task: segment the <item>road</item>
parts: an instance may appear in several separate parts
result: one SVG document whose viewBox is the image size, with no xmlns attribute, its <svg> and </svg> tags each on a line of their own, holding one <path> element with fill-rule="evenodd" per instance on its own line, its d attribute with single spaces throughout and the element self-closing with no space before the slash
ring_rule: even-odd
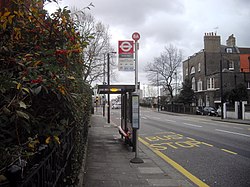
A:
<svg viewBox="0 0 250 187">
<path fill-rule="evenodd" d="M 175 163 L 173 166 L 185 175 L 195 177 L 209 186 L 214 186 L 237 187 L 250 186 L 250 125 L 231 123 L 219 121 L 215 121 L 216 117 L 189 115 L 166 113 L 159 113 L 150 109 L 141 108 L 141 127 L 139 131 L 139 139 L 150 148 L 158 152 L 155 156 L 159 156 L 163 155 L 166 159 L 166 162 L 171 162 Z M 119 123 L 119 110 L 112 110 L 112 119 Z M 180 168 L 184 168 L 188 173 L 183 172 Z"/>
</svg>

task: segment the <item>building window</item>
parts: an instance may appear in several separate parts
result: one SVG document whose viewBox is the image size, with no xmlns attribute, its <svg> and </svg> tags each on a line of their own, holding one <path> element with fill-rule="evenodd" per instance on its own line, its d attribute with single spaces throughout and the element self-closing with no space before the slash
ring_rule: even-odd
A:
<svg viewBox="0 0 250 187">
<path fill-rule="evenodd" d="M 207 89 L 209 90 L 210 89 L 214 89 L 215 88 L 214 79 L 215 78 L 210 78 L 208 79 L 207 80 Z"/>
<path fill-rule="evenodd" d="M 195 73 L 195 69 L 192 65 L 191 69 L 191 73 L 189 74 L 194 74 Z"/>
<path fill-rule="evenodd" d="M 198 82 L 197 85 L 198 83 L 198 88 L 197 89 L 198 91 L 202 91 L 202 80 L 200 78 Z"/>
<path fill-rule="evenodd" d="M 198 72 L 202 71 L 201 70 L 201 65 L 202 64 L 198 63 Z"/>
<path fill-rule="evenodd" d="M 195 92 L 195 78 L 193 76 L 192 81 L 192 88 Z"/>
<path fill-rule="evenodd" d="M 184 74 L 188 75 L 188 68 L 186 68 L 186 73 Z"/>
<path fill-rule="evenodd" d="M 234 62 L 232 61 L 228 61 L 228 64 L 229 70 L 234 70 Z"/>
<path fill-rule="evenodd" d="M 232 53 L 233 52 L 232 48 L 226 48 L 226 53 Z"/>
</svg>

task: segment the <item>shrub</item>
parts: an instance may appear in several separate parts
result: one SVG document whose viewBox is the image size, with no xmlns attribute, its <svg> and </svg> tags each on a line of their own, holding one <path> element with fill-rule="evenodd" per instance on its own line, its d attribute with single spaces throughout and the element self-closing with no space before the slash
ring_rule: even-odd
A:
<svg viewBox="0 0 250 187">
<path fill-rule="evenodd" d="M 30 0 L 31 4 L 27 5 L 24 0 L 12 1 L 11 9 L 5 8 L 0 13 L 0 109 L 0 169 L 11 163 L 19 157 L 28 153 L 24 146 L 37 137 L 40 142 L 51 136 L 56 137 L 60 140 L 60 135 L 74 124 L 77 125 L 82 124 L 84 116 L 88 118 L 91 105 L 91 92 L 90 87 L 87 83 L 83 82 L 83 50 L 87 45 L 92 36 L 83 39 L 78 31 L 79 26 L 77 26 L 70 16 L 70 12 L 67 8 L 59 9 L 54 13 L 50 15 L 42 8 L 42 1 Z"/>
</svg>

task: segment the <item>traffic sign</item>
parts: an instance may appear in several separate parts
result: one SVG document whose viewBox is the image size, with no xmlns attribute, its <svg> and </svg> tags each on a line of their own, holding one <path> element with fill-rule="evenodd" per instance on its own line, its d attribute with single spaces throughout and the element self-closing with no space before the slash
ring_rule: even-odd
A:
<svg viewBox="0 0 250 187">
<path fill-rule="evenodd" d="M 140 38 L 140 34 L 138 32 L 134 32 L 132 35 L 132 39 L 136 41 L 138 41 Z"/>
<path fill-rule="evenodd" d="M 125 40 L 123 41 L 118 41 L 118 70 L 121 71 L 134 71 L 134 41 L 130 40 Z"/>
<path fill-rule="evenodd" d="M 119 54 L 133 54 L 133 41 L 119 41 Z"/>
</svg>

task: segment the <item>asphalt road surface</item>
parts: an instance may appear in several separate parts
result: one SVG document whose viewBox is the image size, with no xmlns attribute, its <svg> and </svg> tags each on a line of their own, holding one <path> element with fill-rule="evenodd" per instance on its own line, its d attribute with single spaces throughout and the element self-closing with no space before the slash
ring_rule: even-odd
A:
<svg viewBox="0 0 250 187">
<path fill-rule="evenodd" d="M 147 143 L 150 148 L 159 152 L 177 165 L 175 166 L 177 170 L 182 167 L 189 172 L 192 176 L 196 177 L 209 186 L 242 187 L 250 187 L 250 125 L 224 122 L 213 120 L 218 117 L 214 117 L 176 114 L 170 113 L 159 113 L 155 110 L 141 108 L 141 121 L 140 125 L 139 136 L 142 141 Z M 120 123 L 120 110 L 111 110 L 111 117 L 114 122 L 118 124 Z M 160 156 L 156 154 L 155 156 Z"/>
</svg>

